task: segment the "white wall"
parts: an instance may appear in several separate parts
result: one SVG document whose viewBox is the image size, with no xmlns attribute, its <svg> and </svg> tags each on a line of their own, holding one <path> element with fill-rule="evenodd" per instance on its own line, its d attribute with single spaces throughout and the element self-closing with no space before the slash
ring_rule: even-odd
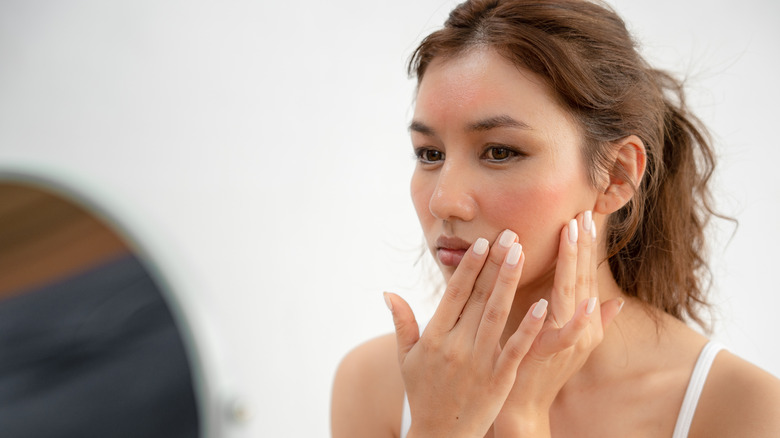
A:
<svg viewBox="0 0 780 438">
<path fill-rule="evenodd" d="M 36 169 L 69 180 L 129 219 L 173 282 L 214 324 L 233 390 L 250 401 L 255 417 L 240 430 L 250 436 L 328 436 L 330 384 L 339 359 L 354 345 L 393 328 L 380 294 L 384 289 L 402 293 L 425 314 L 431 293 L 416 262 L 423 243 L 407 191 L 413 163 L 407 132 L 414 83 L 405 76 L 404 65 L 417 40 L 441 24 L 454 1 L 426 0 L 299 2 L 109 1 L 17 1 L 0 2 L 0 163 L 6 167 Z M 780 4 L 769 0 L 656 2 L 622 0 L 614 3 L 659 66 L 690 75 L 691 100 L 714 131 L 721 158 L 717 191 L 720 208 L 740 219 L 740 229 L 727 246 L 728 228 L 718 234 L 713 261 L 718 309 L 715 336 L 736 352 L 779 376 L 780 362 L 776 341 L 780 288 L 775 281 L 780 243 L 780 190 L 777 103 L 780 99 Z"/>
</svg>

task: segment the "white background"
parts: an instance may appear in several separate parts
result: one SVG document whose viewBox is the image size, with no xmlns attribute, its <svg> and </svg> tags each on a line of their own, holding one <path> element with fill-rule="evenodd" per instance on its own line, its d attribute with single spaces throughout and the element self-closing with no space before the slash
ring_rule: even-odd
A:
<svg viewBox="0 0 780 438">
<path fill-rule="evenodd" d="M 432 287 L 426 280 L 425 260 L 416 266 L 423 242 L 407 191 L 413 163 L 407 131 L 415 82 L 406 78 L 405 63 L 418 40 L 440 25 L 455 2 L 438 0 L 257 2 L 153 1 L 16 1 L 0 2 L 0 164 L 8 168 L 33 169 L 78 186 L 129 223 L 181 294 L 209 320 L 233 394 L 245 397 L 253 411 L 253 419 L 232 431 L 249 436 L 328 436 L 330 385 L 339 360 L 352 346 L 393 328 L 380 293 L 385 289 L 402 293 L 423 314 L 430 311 Z M 691 103 L 713 132 L 720 157 L 716 194 L 721 211 L 737 217 L 741 225 L 729 243 L 732 227 L 725 222 L 713 240 L 715 338 L 775 375 L 780 374 L 779 334 L 780 292 L 776 279 L 780 260 L 780 189 L 778 136 L 780 91 L 780 3 L 768 0 L 724 1 L 614 1 L 653 64 L 688 77 Z"/>
</svg>

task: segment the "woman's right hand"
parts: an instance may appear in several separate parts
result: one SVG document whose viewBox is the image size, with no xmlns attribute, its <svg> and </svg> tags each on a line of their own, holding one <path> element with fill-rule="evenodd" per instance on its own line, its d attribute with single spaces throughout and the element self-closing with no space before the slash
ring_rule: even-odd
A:
<svg viewBox="0 0 780 438">
<path fill-rule="evenodd" d="M 531 307 L 519 327 L 502 348 L 499 342 L 515 295 L 525 259 L 515 233 L 506 230 L 488 252 L 488 240 L 478 239 L 467 251 L 451 278 L 440 303 L 422 336 L 410 306 L 396 294 L 386 293 L 385 298 L 393 314 L 398 347 L 399 361 L 412 416 L 411 428 L 408 436 L 483 437 L 500 411 L 514 383 L 518 366 L 528 351 L 544 322 L 546 301 L 542 300 Z"/>
</svg>

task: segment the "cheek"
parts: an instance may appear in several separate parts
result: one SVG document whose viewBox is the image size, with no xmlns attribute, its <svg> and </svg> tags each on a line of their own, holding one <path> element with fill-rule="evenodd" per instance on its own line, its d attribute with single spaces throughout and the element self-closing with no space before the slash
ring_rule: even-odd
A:
<svg viewBox="0 0 780 438">
<path fill-rule="evenodd" d="M 412 177 L 410 187 L 410 192 L 413 204 L 419 220 L 425 232 L 425 225 L 430 222 L 433 218 L 430 212 L 429 207 L 430 199 L 433 191 L 433 187 L 426 179 L 415 172 Z"/>
<path fill-rule="evenodd" d="M 509 228 L 517 233 L 526 255 L 526 264 L 524 268 L 524 278 L 535 277 L 544 271 L 553 268 L 556 259 L 561 229 L 582 210 L 587 209 L 583 191 L 575 189 L 571 181 L 555 180 L 494 193 L 489 199 L 489 205 L 483 205 L 483 212 L 495 212 L 490 219 L 497 229 Z"/>
</svg>

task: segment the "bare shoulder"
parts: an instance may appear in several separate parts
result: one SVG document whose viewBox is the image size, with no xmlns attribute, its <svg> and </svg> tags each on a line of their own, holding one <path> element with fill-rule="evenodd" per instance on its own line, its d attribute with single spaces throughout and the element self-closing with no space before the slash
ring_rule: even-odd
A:
<svg viewBox="0 0 780 438">
<path fill-rule="evenodd" d="M 780 380 L 771 374 L 727 351 L 722 351 L 716 357 L 702 392 L 698 407 L 691 428 L 691 437 L 720 437 L 742 436 L 759 437 L 780 437 L 780 418 L 777 414 L 780 410 Z"/>
<path fill-rule="evenodd" d="M 404 389 L 397 358 L 395 335 L 391 333 L 368 341 L 355 348 L 344 357 L 336 373 L 333 386 L 331 410 L 331 429 L 333 438 L 360 437 L 372 436 L 379 437 L 395 437 L 399 435 Z"/>
</svg>

